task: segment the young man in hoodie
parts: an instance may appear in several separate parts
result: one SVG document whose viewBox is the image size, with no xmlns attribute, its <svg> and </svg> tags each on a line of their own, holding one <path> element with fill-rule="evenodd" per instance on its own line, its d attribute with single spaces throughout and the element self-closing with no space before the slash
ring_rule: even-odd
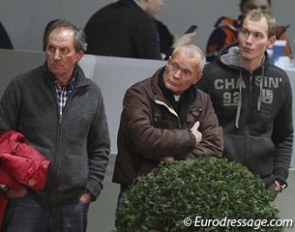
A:
<svg viewBox="0 0 295 232">
<path fill-rule="evenodd" d="M 292 113 L 292 92 L 289 80 L 287 74 L 281 69 L 270 63 L 266 50 L 272 46 L 275 42 L 276 20 L 269 12 L 261 10 L 253 10 L 246 15 L 243 24 L 239 33 L 239 42 L 222 50 L 215 61 L 206 65 L 203 74 L 202 80 L 198 83 L 198 87 L 202 89 L 210 95 L 221 125 L 224 131 L 224 155 L 230 159 L 241 163 L 248 167 L 252 173 L 261 177 L 264 182 L 266 187 L 273 193 L 274 197 L 287 185 L 288 170 L 291 159 L 293 138 Z"/>
<path fill-rule="evenodd" d="M 216 57 L 217 53 L 223 48 L 233 43 L 237 42 L 239 30 L 240 30 L 243 18 L 249 11 L 256 9 L 260 9 L 270 11 L 272 3 L 271 0 L 241 0 L 239 6 L 241 14 L 238 19 L 234 19 L 227 17 L 223 16 L 219 18 L 215 24 L 215 28 L 210 36 L 208 41 L 206 50 L 207 56 L 207 61 L 213 61 Z M 276 37 L 278 40 L 282 40 L 286 41 L 285 51 L 285 55 L 289 57 L 292 62 L 294 58 L 292 53 L 292 49 L 290 44 L 285 33 L 288 27 L 289 26 L 278 26 L 277 24 L 276 31 Z"/>
</svg>

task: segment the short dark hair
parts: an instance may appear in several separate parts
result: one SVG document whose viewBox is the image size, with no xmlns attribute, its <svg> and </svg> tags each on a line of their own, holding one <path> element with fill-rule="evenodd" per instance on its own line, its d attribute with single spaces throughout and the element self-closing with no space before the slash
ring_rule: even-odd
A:
<svg viewBox="0 0 295 232">
<path fill-rule="evenodd" d="M 87 49 L 86 36 L 83 30 L 80 29 L 70 22 L 62 19 L 55 19 L 53 20 L 52 20 L 46 25 L 43 36 L 43 49 L 45 52 L 48 41 L 48 38 L 51 32 L 56 29 L 59 28 L 66 28 L 72 30 L 74 33 L 74 45 L 76 52 L 80 51 L 81 49 L 84 53 Z"/>
<path fill-rule="evenodd" d="M 241 8 L 247 1 L 248 3 L 248 0 L 241 0 L 240 4 Z M 269 5 L 271 6 L 271 0 L 268 0 Z"/>
</svg>

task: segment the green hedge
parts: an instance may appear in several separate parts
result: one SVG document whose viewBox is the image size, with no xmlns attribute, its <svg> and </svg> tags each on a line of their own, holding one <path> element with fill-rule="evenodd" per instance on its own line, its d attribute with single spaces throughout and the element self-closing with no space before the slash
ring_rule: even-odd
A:
<svg viewBox="0 0 295 232">
<path fill-rule="evenodd" d="M 279 219 L 278 215 L 279 211 L 273 203 L 271 195 L 266 191 L 260 178 L 254 176 L 243 166 L 235 162 L 230 162 L 225 159 L 211 158 L 201 158 L 196 160 L 180 161 L 167 165 L 163 164 L 146 176 L 139 178 L 138 182 L 130 190 L 124 205 L 124 209 L 118 214 L 117 221 L 117 232 L 166 232 L 201 231 L 214 231 L 218 232 L 225 231 L 236 232 L 245 231 L 249 232 L 258 231 L 276 232 L 283 231 L 283 227 L 260 227 L 256 219 L 262 219 L 266 220 Z M 234 227 L 227 223 L 232 219 L 245 221 L 235 221 L 247 226 Z"/>
</svg>

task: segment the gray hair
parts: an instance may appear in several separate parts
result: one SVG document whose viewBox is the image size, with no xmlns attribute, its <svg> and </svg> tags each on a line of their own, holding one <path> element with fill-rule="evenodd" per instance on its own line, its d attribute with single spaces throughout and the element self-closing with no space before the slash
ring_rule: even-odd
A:
<svg viewBox="0 0 295 232">
<path fill-rule="evenodd" d="M 59 28 L 64 28 L 72 30 L 74 33 L 74 47 L 76 51 L 77 52 L 81 51 L 86 52 L 87 49 L 86 36 L 84 31 L 76 27 L 75 25 L 68 21 L 61 19 L 56 19 L 51 21 L 47 24 L 47 25 L 44 32 L 43 39 L 43 48 L 45 51 L 48 42 L 48 38 L 51 32 L 56 29 Z"/>
<path fill-rule="evenodd" d="M 202 73 L 205 65 L 206 63 L 206 58 L 203 52 L 197 45 L 193 44 L 188 44 L 186 45 L 180 46 L 176 48 L 175 49 L 172 54 L 172 56 L 176 53 L 181 50 L 183 50 L 186 57 L 192 59 L 196 59 L 198 62 L 199 60 L 198 65 L 199 66 L 198 69 L 201 74 Z"/>
</svg>

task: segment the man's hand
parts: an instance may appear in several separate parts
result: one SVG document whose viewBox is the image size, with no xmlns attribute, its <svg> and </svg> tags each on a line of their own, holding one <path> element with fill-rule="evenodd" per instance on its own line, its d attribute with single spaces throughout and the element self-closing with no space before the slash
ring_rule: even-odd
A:
<svg viewBox="0 0 295 232">
<path fill-rule="evenodd" d="M 202 140 L 202 134 L 198 129 L 200 125 L 200 123 L 201 122 L 197 121 L 190 130 L 194 135 L 195 136 L 196 144 L 199 144 Z"/>
<path fill-rule="evenodd" d="M 92 196 L 90 192 L 86 192 L 84 193 L 80 196 L 80 197 L 79 201 L 85 204 L 89 204 L 92 200 Z"/>
<path fill-rule="evenodd" d="M 174 162 L 174 158 L 172 156 L 169 156 L 162 158 L 162 162 L 163 161 L 167 164 L 169 164 L 173 162 Z"/>
<path fill-rule="evenodd" d="M 26 195 L 27 193 L 27 189 L 24 187 L 22 188 L 18 191 L 17 191 L 13 189 L 9 189 L 6 194 L 8 198 L 13 198 L 22 197 Z"/>
<path fill-rule="evenodd" d="M 281 192 L 283 191 L 286 186 L 286 185 L 283 184 L 276 180 L 275 182 L 274 182 L 276 186 L 275 189 L 276 191 Z"/>
<path fill-rule="evenodd" d="M 196 32 L 194 32 L 190 33 L 184 34 L 180 36 L 178 35 L 174 35 L 173 42 L 173 43 L 172 47 L 175 48 L 180 47 L 180 46 L 192 43 L 192 40 L 193 38 L 196 34 Z"/>
<path fill-rule="evenodd" d="M 268 187 L 268 191 L 270 192 L 273 197 L 273 199 L 276 199 L 278 193 L 283 191 L 284 188 L 283 185 L 280 184 L 279 181 L 276 180 L 275 182 Z"/>
</svg>

